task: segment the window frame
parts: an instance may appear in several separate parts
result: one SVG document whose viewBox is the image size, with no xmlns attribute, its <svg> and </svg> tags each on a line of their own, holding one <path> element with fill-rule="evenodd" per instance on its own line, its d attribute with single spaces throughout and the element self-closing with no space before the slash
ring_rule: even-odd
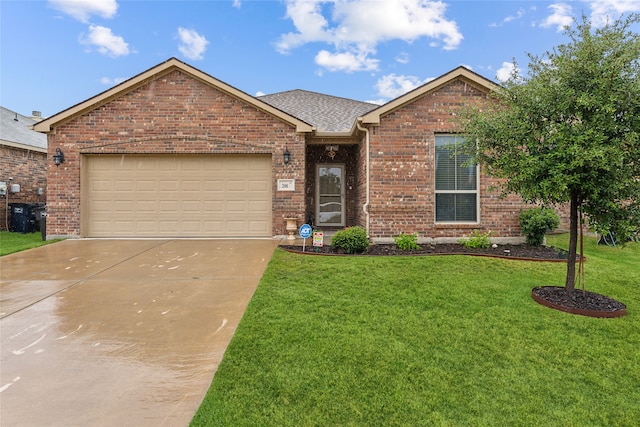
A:
<svg viewBox="0 0 640 427">
<path fill-rule="evenodd" d="M 434 192 L 433 213 L 434 224 L 441 225 L 476 225 L 480 223 L 480 168 L 478 163 L 475 164 L 476 171 L 475 174 L 475 190 L 438 190 L 436 185 L 437 173 L 437 139 L 440 137 L 455 137 L 454 145 L 456 149 L 455 155 L 457 156 L 457 148 L 460 140 L 465 140 L 464 136 L 460 134 L 450 133 L 440 133 L 434 135 L 433 168 L 433 186 Z M 475 194 L 476 216 L 475 221 L 459 221 L 451 220 L 441 221 L 437 220 L 437 194 Z M 454 178 L 457 182 L 457 170 Z"/>
</svg>

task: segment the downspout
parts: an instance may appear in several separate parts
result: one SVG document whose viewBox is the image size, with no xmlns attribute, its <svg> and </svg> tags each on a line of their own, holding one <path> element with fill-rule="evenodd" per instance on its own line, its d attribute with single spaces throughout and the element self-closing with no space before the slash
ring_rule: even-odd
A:
<svg viewBox="0 0 640 427">
<path fill-rule="evenodd" d="M 365 214 L 365 225 L 367 236 L 369 238 L 370 220 L 369 208 L 370 202 L 370 135 L 369 130 L 361 125 L 361 119 L 359 118 L 356 122 L 357 128 L 365 133 L 366 157 L 366 200 L 363 206 L 363 211 Z"/>
</svg>

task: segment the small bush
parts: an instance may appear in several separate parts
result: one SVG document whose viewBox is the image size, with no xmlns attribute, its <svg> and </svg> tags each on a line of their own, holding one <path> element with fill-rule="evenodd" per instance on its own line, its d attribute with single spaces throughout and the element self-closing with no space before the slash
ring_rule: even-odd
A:
<svg viewBox="0 0 640 427">
<path fill-rule="evenodd" d="M 490 237 L 491 235 L 491 231 L 483 233 L 478 232 L 478 230 L 473 230 L 472 235 L 467 239 L 460 239 L 459 242 L 463 245 L 468 248 L 487 248 L 491 245 L 491 241 Z"/>
<path fill-rule="evenodd" d="M 365 229 L 359 226 L 353 226 L 355 227 L 350 227 L 337 231 L 331 239 L 331 245 L 334 251 L 340 249 L 349 254 L 366 252 L 370 243 Z"/>
<path fill-rule="evenodd" d="M 417 250 L 421 249 L 417 242 L 417 234 L 401 234 L 395 238 L 394 236 L 394 241 L 397 247 L 402 250 L 405 251 Z"/>
<path fill-rule="evenodd" d="M 519 222 L 527 243 L 533 245 L 538 246 L 542 245 L 546 231 L 548 230 L 552 230 L 558 227 L 560 223 L 559 217 L 553 209 L 542 207 L 521 210 L 519 217 Z"/>
</svg>

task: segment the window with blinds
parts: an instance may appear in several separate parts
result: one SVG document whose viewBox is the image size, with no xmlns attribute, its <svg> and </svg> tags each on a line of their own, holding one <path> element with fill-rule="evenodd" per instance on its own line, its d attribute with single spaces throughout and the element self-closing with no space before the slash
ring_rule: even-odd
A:
<svg viewBox="0 0 640 427">
<path fill-rule="evenodd" d="M 478 222 L 478 166 L 474 163 L 468 163 L 472 158 L 459 150 L 464 141 L 464 137 L 456 135 L 435 135 L 435 168 L 436 222 Z"/>
</svg>

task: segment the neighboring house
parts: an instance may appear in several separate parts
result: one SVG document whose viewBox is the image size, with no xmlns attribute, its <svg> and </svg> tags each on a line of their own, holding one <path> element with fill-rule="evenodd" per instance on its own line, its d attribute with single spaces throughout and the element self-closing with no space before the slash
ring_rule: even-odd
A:
<svg viewBox="0 0 640 427">
<path fill-rule="evenodd" d="M 30 118 L 0 106 L 0 188 L 4 189 L 0 193 L 0 230 L 6 230 L 10 224 L 10 219 L 8 214 L 10 203 L 44 203 L 46 199 L 47 136 L 32 130 L 33 125 L 42 119 L 39 112 L 34 111 Z"/>
<path fill-rule="evenodd" d="M 90 237 L 267 237 L 286 234 L 284 217 L 293 212 L 322 230 L 357 225 L 365 226 L 374 240 L 385 241 L 401 233 L 417 233 L 422 240 L 433 238 L 456 239 L 470 234 L 472 230 L 491 231 L 496 238 L 515 238 L 520 236 L 517 216 L 523 205 L 515 195 L 503 198 L 491 189 L 498 181 L 483 175 L 480 168 L 464 166 L 465 156 L 452 151 L 452 143 L 458 141 L 455 113 L 472 100 L 484 101 L 495 84 L 462 66 L 382 106 L 299 90 L 253 97 L 179 60 L 172 58 L 110 89 L 38 123 L 34 129 L 48 134 L 49 158 L 60 148 L 66 160 L 58 167 L 48 164 L 47 236 Z"/>
</svg>

